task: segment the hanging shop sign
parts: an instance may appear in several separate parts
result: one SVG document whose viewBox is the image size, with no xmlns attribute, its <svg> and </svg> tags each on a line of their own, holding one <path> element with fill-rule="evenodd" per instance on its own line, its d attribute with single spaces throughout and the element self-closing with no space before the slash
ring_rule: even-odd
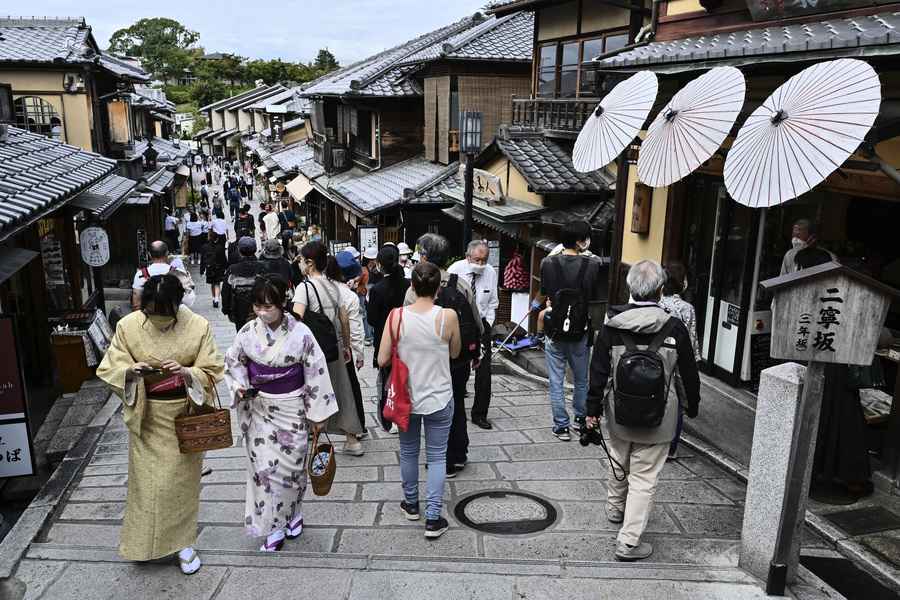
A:
<svg viewBox="0 0 900 600">
<path fill-rule="evenodd" d="M 0 479 L 10 477 L 29 476 L 35 473 L 30 431 L 28 423 L 26 395 L 16 335 L 14 318 L 9 315 L 0 315 L 0 346 L 7 350 L 0 355 Z"/>
<path fill-rule="evenodd" d="M 379 235 L 377 226 L 367 226 L 363 225 L 358 227 L 359 243 L 359 248 L 362 253 L 368 248 L 373 247 L 377 249 L 379 248 Z"/>
<path fill-rule="evenodd" d="M 108 263 L 110 258 L 109 238 L 105 230 L 99 227 L 90 227 L 83 229 L 80 235 L 80 245 L 82 260 L 88 265 L 92 267 L 101 267 Z"/>
<path fill-rule="evenodd" d="M 489 203 L 500 204 L 503 200 L 502 182 L 498 176 L 480 169 L 473 169 L 473 197 Z M 459 174 L 461 180 L 465 181 L 465 166 L 461 164 Z"/>
</svg>

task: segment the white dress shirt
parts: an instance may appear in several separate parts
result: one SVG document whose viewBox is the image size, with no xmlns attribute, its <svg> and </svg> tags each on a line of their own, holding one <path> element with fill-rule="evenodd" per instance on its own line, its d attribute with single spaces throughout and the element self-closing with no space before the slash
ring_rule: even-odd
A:
<svg viewBox="0 0 900 600">
<path fill-rule="evenodd" d="M 475 274 L 472 269 L 472 264 L 464 258 L 450 266 L 447 272 L 457 275 L 472 286 L 475 296 L 476 303 L 481 317 L 487 321 L 489 325 L 493 327 L 496 316 L 496 310 L 499 305 L 498 288 L 498 274 L 490 264 L 485 265 L 484 271 L 480 274 Z"/>
</svg>

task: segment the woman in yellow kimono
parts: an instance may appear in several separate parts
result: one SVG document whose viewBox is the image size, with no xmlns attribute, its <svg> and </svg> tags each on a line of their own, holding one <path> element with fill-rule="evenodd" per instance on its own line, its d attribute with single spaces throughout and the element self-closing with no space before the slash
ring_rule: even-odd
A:
<svg viewBox="0 0 900 600">
<path fill-rule="evenodd" d="M 193 547 L 197 537 L 202 453 L 180 454 L 173 420 L 185 411 L 190 401 L 198 405 L 211 402 L 214 384 L 223 378 L 224 362 L 216 348 L 209 322 L 180 303 L 185 292 L 177 277 L 166 274 L 150 277 L 143 289 L 140 309 L 121 319 L 109 348 L 96 373 L 121 397 L 124 405 L 124 420 L 129 431 L 129 466 L 126 508 L 118 552 L 127 560 L 148 561 L 178 553 L 182 571 L 187 575 L 196 572 L 202 564 Z M 171 383 L 172 376 L 182 376 L 175 387 L 159 383 Z"/>
</svg>

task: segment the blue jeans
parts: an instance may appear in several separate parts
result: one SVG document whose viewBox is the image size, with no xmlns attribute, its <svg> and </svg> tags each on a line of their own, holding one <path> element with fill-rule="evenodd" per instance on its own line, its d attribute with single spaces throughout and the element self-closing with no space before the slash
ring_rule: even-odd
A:
<svg viewBox="0 0 900 600">
<path fill-rule="evenodd" d="M 574 392 L 573 407 L 576 417 L 583 418 L 586 413 L 586 402 L 588 386 L 588 375 L 589 353 L 586 338 L 579 341 L 553 341 L 548 338 L 545 343 L 545 350 L 549 379 L 549 393 L 553 418 L 553 430 L 557 431 L 570 426 L 570 420 L 565 404 L 565 395 L 564 388 L 566 365 L 571 367 L 574 377 Z"/>
<path fill-rule="evenodd" d="M 441 517 L 443 495 L 446 476 L 446 464 L 447 444 L 454 411 L 453 401 L 449 401 L 445 408 L 428 415 L 411 414 L 408 430 L 399 432 L 400 444 L 400 466 L 404 496 L 407 503 L 417 505 L 419 501 L 418 483 L 419 469 L 418 462 L 422 424 L 424 422 L 426 446 L 427 476 L 427 497 L 425 515 L 427 520 L 433 520 Z"/>
</svg>

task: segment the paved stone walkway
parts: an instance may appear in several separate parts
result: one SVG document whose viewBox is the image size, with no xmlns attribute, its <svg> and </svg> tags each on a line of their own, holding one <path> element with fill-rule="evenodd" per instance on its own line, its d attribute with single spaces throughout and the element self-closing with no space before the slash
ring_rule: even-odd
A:
<svg viewBox="0 0 900 600">
<path fill-rule="evenodd" d="M 445 513 L 452 527 L 439 541 L 425 541 L 422 522 L 407 522 L 399 512 L 401 494 L 397 439 L 377 427 L 374 415 L 374 370 L 368 365 L 361 373 L 370 436 L 363 457 L 339 456 L 336 482 L 329 496 L 320 499 L 308 491 L 303 511 L 306 523 L 303 535 L 276 554 L 256 553 L 259 541 L 246 538 L 242 528 L 246 459 L 240 446 L 207 454 L 205 464 L 214 470 L 203 479 L 197 547 L 205 563 L 199 574 L 184 578 L 174 564 L 137 564 L 121 561 L 116 552 L 127 486 L 127 433 L 119 413 L 113 417 L 82 476 L 44 536 L 32 544 L 16 575 L 28 583 L 28 599 L 129 599 L 334 598 L 525 599 L 572 597 L 679 598 L 765 598 L 758 582 L 736 567 L 745 488 L 715 465 L 688 452 L 664 467 L 646 537 L 656 549 L 649 561 L 628 565 L 613 562 L 616 527 L 607 521 L 604 509 L 606 468 L 599 447 L 559 442 L 551 433 L 547 391 L 544 385 L 506 375 L 495 376 L 490 416 L 495 430 L 470 429 L 470 465 L 445 487 Z M 453 515 L 454 505 L 476 490 L 524 490 L 551 501 L 559 517 L 545 532 L 529 535 L 487 535 L 460 525 Z M 195 273 L 199 293 L 195 309 L 210 320 L 221 351 L 233 340 L 234 328 L 211 304 L 208 288 Z M 807 588 L 798 588 L 804 598 L 819 597 Z"/>
</svg>

